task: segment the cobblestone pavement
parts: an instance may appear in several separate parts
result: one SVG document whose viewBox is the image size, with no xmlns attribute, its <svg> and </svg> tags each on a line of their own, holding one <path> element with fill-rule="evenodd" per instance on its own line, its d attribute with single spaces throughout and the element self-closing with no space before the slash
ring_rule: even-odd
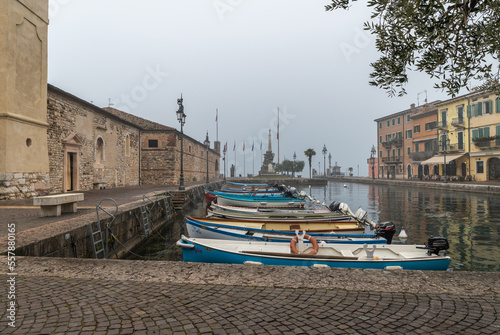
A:
<svg viewBox="0 0 500 335">
<path fill-rule="evenodd" d="M 20 257 L 16 268 L 15 285 L 17 309 L 15 327 L 8 326 L 9 311 L 5 307 L 0 313 L 0 334 L 389 334 L 415 334 L 428 333 L 451 334 L 500 334 L 500 300 L 499 273 L 470 273 L 344 269 L 319 269 L 315 268 L 167 262 Z M 6 298 L 9 284 L 0 286 L 0 295 Z M 10 277 L 0 274 L 0 280 L 5 284 Z M 4 255 L 0 260 L 6 262 Z"/>
<path fill-rule="evenodd" d="M 424 333 L 455 334 L 496 334 L 500 332 L 499 301 L 490 298 L 427 294 L 349 291 L 334 289 L 252 287 L 241 286 L 180 284 L 50 277 L 21 277 L 17 278 L 17 301 L 19 307 L 14 328 L 8 326 L 7 311 L 3 311 L 0 324 L 0 333 L 5 334 L 333 334 L 383 334 L 392 333 L 419 334 Z M 2 296 L 6 296 L 4 284 Z M 1 276 L 4 283 L 7 276 Z"/>
</svg>

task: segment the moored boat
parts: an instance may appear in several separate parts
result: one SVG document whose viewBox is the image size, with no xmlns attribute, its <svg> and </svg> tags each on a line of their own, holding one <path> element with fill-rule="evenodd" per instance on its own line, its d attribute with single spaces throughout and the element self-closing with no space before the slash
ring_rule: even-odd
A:
<svg viewBox="0 0 500 335">
<path fill-rule="evenodd" d="M 282 230 L 266 229 L 266 223 L 261 223 L 262 228 L 248 227 L 251 225 L 246 222 L 230 221 L 231 220 L 224 221 L 208 222 L 204 219 L 186 217 L 185 223 L 189 237 L 194 238 L 207 238 L 218 239 L 262 241 L 281 242 L 289 243 L 296 236 L 294 231 L 288 230 Z M 318 242 L 323 241 L 327 243 L 353 243 L 388 244 L 387 240 L 379 235 L 375 234 L 364 234 L 356 228 L 352 231 L 347 227 L 344 229 L 334 229 L 327 231 L 320 229 L 319 231 L 313 230 L 308 230 L 307 234 L 315 238 Z M 290 226 L 281 222 L 285 228 L 290 228 Z"/>
<path fill-rule="evenodd" d="M 268 265 L 307 266 L 328 266 L 334 268 L 354 268 L 373 269 L 400 268 L 410 270 L 447 270 L 451 259 L 443 254 L 443 250 L 448 250 L 448 241 L 444 238 L 439 237 L 429 238 L 427 246 L 406 245 L 373 245 L 320 243 L 302 244 L 303 250 L 295 254 L 296 248 L 294 243 L 269 242 L 251 241 L 239 241 L 190 238 L 182 236 L 176 245 L 182 248 L 184 262 L 224 263 L 238 264 L 253 263 Z"/>
<path fill-rule="evenodd" d="M 230 195 L 225 195 L 217 194 L 217 204 L 223 205 L 245 207 L 275 208 L 303 208 L 306 202 L 305 199 L 294 198 L 280 197 L 269 197 L 265 198 L 259 197 L 245 197 Z"/>
</svg>

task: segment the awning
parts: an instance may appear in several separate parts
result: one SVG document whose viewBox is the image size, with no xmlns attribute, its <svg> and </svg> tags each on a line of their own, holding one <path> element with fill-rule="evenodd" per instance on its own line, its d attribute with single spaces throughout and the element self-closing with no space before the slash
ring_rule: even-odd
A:
<svg viewBox="0 0 500 335">
<path fill-rule="evenodd" d="M 444 156 L 442 155 L 432 156 L 431 158 L 421 162 L 422 165 L 439 164 L 444 164 Z M 451 155 L 446 155 L 446 164 L 448 164 L 452 161 L 465 155 L 466 154 L 449 154 Z"/>
</svg>

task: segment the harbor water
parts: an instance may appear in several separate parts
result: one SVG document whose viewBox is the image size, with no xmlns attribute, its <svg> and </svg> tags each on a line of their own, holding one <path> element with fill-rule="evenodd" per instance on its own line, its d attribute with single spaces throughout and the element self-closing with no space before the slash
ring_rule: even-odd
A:
<svg viewBox="0 0 500 335">
<path fill-rule="evenodd" d="M 392 221 L 396 226 L 397 230 L 393 243 L 424 244 L 429 236 L 442 236 L 448 238 L 451 248 L 446 252 L 451 258 L 450 271 L 500 271 L 500 195 L 495 195 L 467 192 L 406 187 L 402 186 L 353 183 L 343 181 L 335 182 L 329 181 L 327 186 L 313 186 L 299 189 L 327 204 L 336 201 L 347 203 L 354 213 L 359 207 L 367 211 L 369 217 L 376 222 Z M 178 215 L 173 225 L 169 225 L 157 232 L 145 243 L 134 250 L 127 258 L 134 259 L 182 260 L 182 253 L 175 243 L 184 231 L 183 215 Z M 185 211 L 188 215 L 203 216 L 205 212 L 205 203 L 200 204 Z M 402 228 L 408 237 L 402 241 L 397 238 Z"/>
</svg>

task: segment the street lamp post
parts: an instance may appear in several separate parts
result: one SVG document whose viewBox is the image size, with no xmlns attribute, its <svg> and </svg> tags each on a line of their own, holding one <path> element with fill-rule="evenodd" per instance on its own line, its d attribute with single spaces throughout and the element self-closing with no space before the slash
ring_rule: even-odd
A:
<svg viewBox="0 0 500 335">
<path fill-rule="evenodd" d="M 206 138 L 204 142 L 205 148 L 206 146 L 207 160 L 206 178 L 206 182 L 208 185 L 209 181 L 209 156 L 208 158 L 210 143 L 208 135 L 208 131 L 207 130 Z"/>
<path fill-rule="evenodd" d="M 295 171 L 296 157 L 297 157 L 295 152 L 294 151 L 293 160 L 293 165 L 292 178 L 296 177 L 295 176 Z"/>
<path fill-rule="evenodd" d="M 322 152 L 324 156 L 324 176 L 326 179 L 326 153 L 328 152 L 326 146 L 326 144 L 324 144 L 324 146 L 322 150 Z"/>
<path fill-rule="evenodd" d="M 185 190 L 184 182 L 183 167 L 183 127 L 185 123 L 186 114 L 184 113 L 183 100 L 182 95 L 181 93 L 181 98 L 177 99 L 177 103 L 179 106 L 179 108 L 176 113 L 177 117 L 177 119 L 180 123 L 181 127 L 181 156 L 180 175 L 180 179 L 179 190 Z"/>
<path fill-rule="evenodd" d="M 372 145 L 371 152 L 370 162 L 372 171 L 372 179 L 375 179 L 374 174 L 374 168 L 375 158 L 376 150 L 374 145 Z"/>
<path fill-rule="evenodd" d="M 444 183 L 447 183 L 446 166 L 446 156 L 447 146 L 449 141 L 447 138 L 447 133 L 448 132 L 444 131 L 441 138 L 442 142 L 442 146 L 444 158 L 443 175 L 444 173 Z"/>
</svg>

